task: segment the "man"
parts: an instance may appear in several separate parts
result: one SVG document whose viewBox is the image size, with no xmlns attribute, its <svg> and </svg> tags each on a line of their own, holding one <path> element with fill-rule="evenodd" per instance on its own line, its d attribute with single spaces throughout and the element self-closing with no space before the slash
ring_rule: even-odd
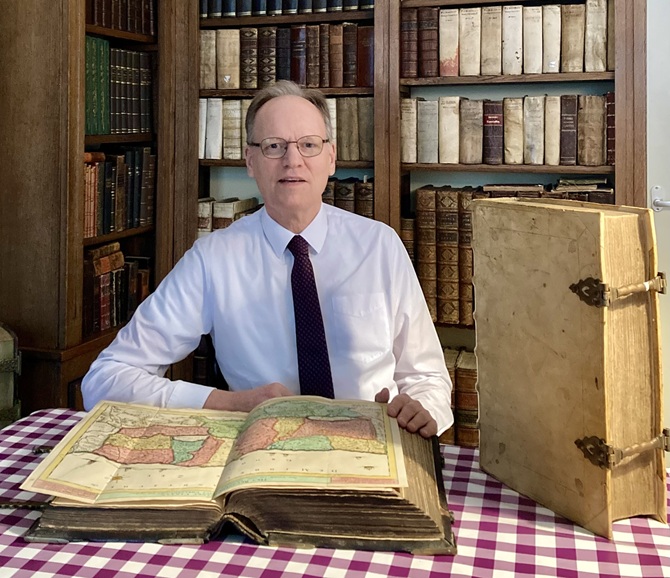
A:
<svg viewBox="0 0 670 578">
<path fill-rule="evenodd" d="M 103 399 L 173 407 L 196 407 L 248 411 L 268 398 L 299 394 L 304 371 L 297 342 L 292 283 L 293 256 L 292 239 L 298 234 L 305 240 L 318 294 L 327 351 L 328 377 L 335 397 L 389 401 L 388 412 L 403 428 L 429 438 L 454 423 L 450 405 L 451 384 L 444 362 L 442 350 L 419 285 L 404 246 L 393 230 L 383 224 L 321 203 L 328 176 L 335 173 L 335 148 L 327 105 L 322 94 L 282 80 L 273 86 L 258 92 L 248 111 L 246 122 L 248 141 L 245 153 L 248 174 L 255 179 L 264 203 L 264 208 L 196 242 L 91 367 L 81 386 L 87 410 Z M 212 334 L 217 361 L 231 391 L 224 391 L 162 377 L 170 364 L 179 361 L 196 348 L 202 334 Z"/>
</svg>

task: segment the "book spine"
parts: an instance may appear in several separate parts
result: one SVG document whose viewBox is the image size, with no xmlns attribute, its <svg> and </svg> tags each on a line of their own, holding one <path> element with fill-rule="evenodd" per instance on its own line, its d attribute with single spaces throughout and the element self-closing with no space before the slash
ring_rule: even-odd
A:
<svg viewBox="0 0 670 578">
<path fill-rule="evenodd" d="M 264 88 L 274 84 L 277 76 L 276 65 L 276 43 L 277 27 L 273 26 L 263 27 L 259 29 L 258 50 L 258 81 L 257 79 L 258 88 Z"/>
<path fill-rule="evenodd" d="M 560 96 L 545 96 L 545 103 L 545 164 L 555 166 L 560 164 L 560 137 L 561 115 L 561 109 Z"/>
<path fill-rule="evenodd" d="M 400 39 L 401 46 L 400 73 L 401 78 L 416 78 L 418 75 L 418 10 L 415 8 L 401 8 Z"/>
<path fill-rule="evenodd" d="M 439 76 L 459 76 L 459 9 L 441 9 L 439 12 L 438 37 L 439 46 L 438 50 L 439 64 Z"/>
<path fill-rule="evenodd" d="M 439 163 L 450 164 L 459 164 L 459 119 L 460 96 L 441 96 L 438 100 L 438 137 Z"/>
<path fill-rule="evenodd" d="M 504 121 L 503 125 L 504 159 L 504 164 L 523 164 L 524 136 L 523 107 L 523 98 L 517 97 L 508 97 L 503 99 L 503 115 Z"/>
<path fill-rule="evenodd" d="M 558 5 L 543 5 L 542 22 L 543 29 L 542 34 L 543 48 L 543 58 L 542 73 L 556 73 L 560 72 L 561 34 L 561 7 Z"/>
<path fill-rule="evenodd" d="M 305 24 L 300 24 L 291 26 L 291 80 L 302 87 L 306 86 L 306 51 L 307 33 Z"/>
<path fill-rule="evenodd" d="M 459 70 L 461 76 L 476 76 L 480 75 L 481 69 L 481 7 L 474 7 L 472 8 L 463 8 L 459 9 Z"/>
<path fill-rule="evenodd" d="M 329 54 L 330 70 L 330 77 L 329 86 L 333 88 L 338 88 L 343 86 L 343 33 L 342 24 L 330 24 Z"/>
<path fill-rule="evenodd" d="M 306 25 L 306 86 L 309 88 L 319 88 L 320 64 L 320 33 L 318 24 Z"/>
<path fill-rule="evenodd" d="M 408 253 L 411 262 L 414 264 L 416 259 L 415 254 L 416 250 L 415 241 L 415 219 L 410 217 L 401 217 L 400 222 L 400 231 L 399 235 Z"/>
<path fill-rule="evenodd" d="M 319 56 L 320 65 L 319 70 L 319 86 L 322 88 L 328 88 L 330 85 L 330 25 L 326 23 L 319 24 L 319 47 L 320 51 Z"/>
<path fill-rule="evenodd" d="M 258 76 L 258 28 L 240 28 L 240 87 L 243 89 L 253 89 L 257 88 Z"/>
<path fill-rule="evenodd" d="M 459 151 L 461 164 L 481 164 L 483 159 L 483 101 L 473 99 L 461 98 L 460 103 L 460 138 Z"/>
<path fill-rule="evenodd" d="M 404 163 L 417 163 L 417 98 L 402 98 L 400 106 L 401 124 L 401 161 Z"/>
<path fill-rule="evenodd" d="M 223 119 L 223 159 L 238 160 L 242 158 L 241 143 L 241 101 L 238 99 L 225 99 L 223 103 L 222 115 Z"/>
<path fill-rule="evenodd" d="M 577 165 L 577 121 L 578 99 L 577 95 L 561 95 L 561 124 L 560 147 L 560 165 Z"/>
<path fill-rule="evenodd" d="M 484 100 L 483 105 L 483 162 L 486 164 L 501 164 L 503 161 L 503 102 L 500 100 Z"/>
<path fill-rule="evenodd" d="M 606 93 L 605 97 L 606 99 L 606 164 L 613 166 L 615 165 L 615 92 L 611 91 Z"/>
<path fill-rule="evenodd" d="M 597 166 L 605 164 L 606 154 L 606 145 L 605 141 L 606 129 L 606 104 L 605 97 L 600 95 L 578 95 L 577 146 L 578 165 Z"/>
<path fill-rule="evenodd" d="M 374 84 L 374 26 L 358 26 L 357 35 L 357 85 L 363 87 L 372 87 Z"/>
<path fill-rule="evenodd" d="M 297 14 L 298 10 L 298 0 L 282 0 L 282 14 L 285 15 Z"/>
<path fill-rule="evenodd" d="M 561 72 L 582 72 L 584 68 L 585 21 L 585 4 L 562 4 L 561 9 L 562 35 L 561 48 Z"/>
<path fill-rule="evenodd" d="M 329 177 L 322 195 L 322 202 L 329 205 L 334 206 L 335 190 L 335 185 L 336 179 L 332 177 Z"/>
<path fill-rule="evenodd" d="M 586 0 L 585 9 L 585 33 L 584 56 L 584 70 L 587 72 L 601 72 L 607 70 L 607 0 Z"/>
<path fill-rule="evenodd" d="M 216 76 L 218 89 L 240 89 L 240 29 L 216 29 Z"/>
<path fill-rule="evenodd" d="M 267 0 L 252 0 L 252 16 L 263 16 L 267 15 Z"/>
<path fill-rule="evenodd" d="M 232 0 L 232 15 L 231 12 L 230 2 L 226 2 L 225 11 L 224 8 L 224 2 L 221 0 L 208 0 L 208 18 L 219 18 L 223 16 L 235 16 L 235 2 L 236 1 Z"/>
<path fill-rule="evenodd" d="M 267 15 L 273 16 L 282 14 L 282 0 L 266 0 L 266 9 Z"/>
<path fill-rule="evenodd" d="M 545 96 L 526 96 L 524 99 L 524 163 L 527 164 L 539 165 L 544 164 L 544 123 L 545 115 L 544 104 Z"/>
<path fill-rule="evenodd" d="M 608 0 L 607 11 L 607 71 L 614 71 L 616 62 L 615 41 L 615 0 Z"/>
<path fill-rule="evenodd" d="M 481 75 L 500 75 L 502 72 L 502 6 L 482 6 L 481 39 Z"/>
<path fill-rule="evenodd" d="M 458 229 L 459 233 L 458 240 L 459 316 L 459 323 L 466 326 L 474 326 L 473 313 L 473 266 L 472 237 L 472 216 L 471 205 L 473 198 L 473 191 L 469 186 L 458 191 Z"/>
<path fill-rule="evenodd" d="M 424 78 L 431 77 L 435 77 L 439 75 L 439 40 L 438 36 L 439 16 L 439 8 L 431 7 L 422 7 L 418 9 L 417 19 L 418 65 L 418 76 Z"/>
<path fill-rule="evenodd" d="M 374 97 L 359 97 L 357 102 L 358 120 L 359 156 L 359 160 L 372 162 L 374 159 Z"/>
<path fill-rule="evenodd" d="M 358 179 L 351 177 L 346 179 L 340 179 L 335 182 L 335 198 L 334 202 L 336 207 L 340 208 L 349 212 L 355 212 L 355 184 Z"/>
<path fill-rule="evenodd" d="M 358 25 L 355 23 L 344 22 L 342 26 L 343 30 L 343 87 L 357 87 L 357 81 L 358 35 L 357 31 Z"/>
<path fill-rule="evenodd" d="M 205 159 L 222 159 L 222 142 L 223 135 L 222 131 L 223 123 L 223 99 L 219 98 L 208 98 L 207 103 L 206 136 L 205 139 Z"/>
<path fill-rule="evenodd" d="M 252 16 L 252 0 L 236 0 L 236 16 L 240 17 L 241 16 Z"/>
<path fill-rule="evenodd" d="M 343 10 L 343 1 L 341 0 L 327 0 L 327 12 L 342 12 Z"/>
<path fill-rule="evenodd" d="M 438 100 L 422 100 L 417 101 L 417 162 L 422 163 L 438 163 Z"/>
<path fill-rule="evenodd" d="M 358 97 L 343 97 L 337 99 L 337 154 L 340 159 L 344 161 L 356 161 L 360 160 L 358 116 Z"/>
<path fill-rule="evenodd" d="M 314 13 L 318 13 L 322 14 L 327 12 L 327 0 L 312 0 L 312 8 Z"/>
<path fill-rule="evenodd" d="M 312 4 L 312 0 L 298 0 L 298 13 L 301 14 L 311 14 L 313 11 Z"/>
<path fill-rule="evenodd" d="M 502 11 L 502 71 L 503 75 L 518 75 L 522 73 L 523 67 L 523 7 L 519 5 L 504 5 Z"/>
<path fill-rule="evenodd" d="M 290 28 L 277 28 L 276 37 L 276 80 L 291 80 L 291 32 Z"/>
<path fill-rule="evenodd" d="M 443 323 L 458 324 L 460 315 L 459 308 L 459 238 L 458 189 L 452 189 L 449 185 L 436 189 L 436 265 L 437 287 L 437 321 Z"/>
<path fill-rule="evenodd" d="M 416 189 L 416 237 L 417 257 L 416 262 L 417 274 L 432 320 L 437 322 L 437 264 L 436 241 L 436 194 L 435 187 L 428 185 Z"/>
<path fill-rule="evenodd" d="M 543 11 L 541 6 L 524 6 L 522 14 L 523 16 L 522 32 L 523 40 L 523 74 L 538 74 L 542 73 L 543 63 L 543 54 L 542 50 L 543 36 Z"/>
<path fill-rule="evenodd" d="M 367 180 L 365 181 L 358 181 L 354 183 L 354 213 L 370 218 L 374 218 L 374 185 L 372 181 Z"/>
</svg>

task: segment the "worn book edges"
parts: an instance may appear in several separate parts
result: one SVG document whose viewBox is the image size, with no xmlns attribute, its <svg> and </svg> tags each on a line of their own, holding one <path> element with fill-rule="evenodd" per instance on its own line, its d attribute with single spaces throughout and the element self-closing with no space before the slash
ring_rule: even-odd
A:
<svg viewBox="0 0 670 578">
<path fill-rule="evenodd" d="M 660 281 L 652 210 L 547 199 L 492 199 L 473 202 L 475 311 L 480 419 L 480 467 L 501 482 L 598 535 L 612 538 L 612 522 L 634 516 L 648 516 L 667 524 L 666 479 L 663 426 L 659 314 Z"/>
<path fill-rule="evenodd" d="M 459 190 L 446 185 L 439 187 L 436 191 L 436 251 L 437 273 L 437 321 L 441 323 L 454 324 L 459 324 L 459 217 L 458 204 Z"/>
<path fill-rule="evenodd" d="M 455 548 L 441 474 L 437 442 L 400 430 L 381 403 L 300 396 L 268 400 L 248 414 L 206 410 L 172 410 L 106 402 L 99 404 L 66 436 L 22 486 L 57 496 L 26 536 L 29 541 L 130 540 L 170 543 L 200 543 L 217 535 L 228 521 L 257 542 L 276 546 L 400 550 L 424 554 L 454 554 Z"/>
<path fill-rule="evenodd" d="M 459 76 L 459 9 L 439 9 L 438 38 L 439 76 Z M 405 65 L 401 63 L 401 68 Z"/>
<path fill-rule="evenodd" d="M 437 276 L 436 221 L 436 187 L 432 185 L 426 185 L 415 190 L 416 222 L 416 271 L 432 320 L 437 322 Z"/>
</svg>

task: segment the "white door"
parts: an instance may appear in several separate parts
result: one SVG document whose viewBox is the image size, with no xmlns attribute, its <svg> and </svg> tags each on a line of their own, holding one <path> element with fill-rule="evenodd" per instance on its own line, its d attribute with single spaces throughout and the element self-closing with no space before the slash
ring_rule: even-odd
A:
<svg viewBox="0 0 670 578">
<path fill-rule="evenodd" d="M 670 33 L 670 2 L 666 0 L 647 0 L 647 122 L 648 176 L 647 181 L 649 189 L 648 206 L 651 207 L 652 199 L 655 186 L 660 187 L 660 196 L 665 200 L 670 201 L 670 115 L 667 110 L 670 100 Z M 663 353 L 662 358 L 664 380 L 664 426 L 670 427 L 670 293 L 660 297 L 661 311 L 661 324 Z M 659 270 L 670 276 L 670 207 L 654 214 L 655 220 L 659 261 Z"/>
</svg>

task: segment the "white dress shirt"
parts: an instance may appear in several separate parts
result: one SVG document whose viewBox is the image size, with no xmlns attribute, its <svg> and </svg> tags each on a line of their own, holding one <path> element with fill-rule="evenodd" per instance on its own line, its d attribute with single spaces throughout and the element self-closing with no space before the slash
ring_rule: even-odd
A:
<svg viewBox="0 0 670 578">
<path fill-rule="evenodd" d="M 212 334 L 217 361 L 231 390 L 245 390 L 277 381 L 299 395 L 299 386 L 294 317 L 290 276 L 294 258 L 286 246 L 294 234 L 277 223 L 262 209 L 195 242 L 158 287 L 138 308 L 129 322 L 92 365 L 82 384 L 85 407 L 90 410 L 99 400 L 126 401 L 173 408 L 202 407 L 213 388 L 163 377 L 168 367 L 193 352 L 203 334 Z M 325 328 L 335 395 L 339 399 L 374 399 L 376 393 L 386 386 L 393 396 L 401 391 L 420 401 L 436 420 L 441 433 L 454 422 L 450 405 L 452 385 L 444 361 L 443 352 L 407 251 L 394 231 L 382 223 L 324 204 L 314 221 L 301 233 L 309 245 Z"/>
</svg>

